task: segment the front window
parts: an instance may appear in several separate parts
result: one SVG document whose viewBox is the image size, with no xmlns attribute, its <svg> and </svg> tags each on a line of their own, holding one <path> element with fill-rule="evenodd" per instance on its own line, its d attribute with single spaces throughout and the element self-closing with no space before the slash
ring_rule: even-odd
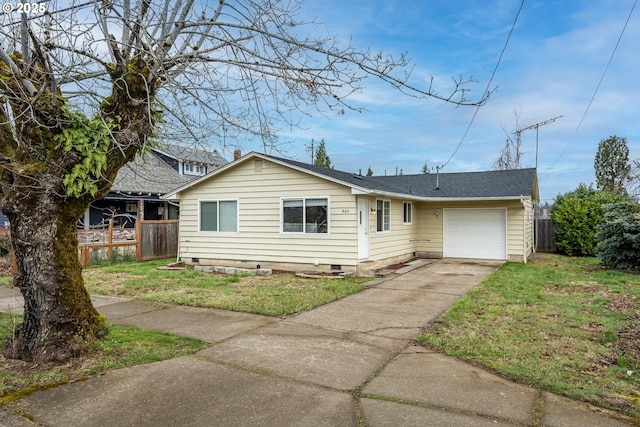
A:
<svg viewBox="0 0 640 427">
<path fill-rule="evenodd" d="M 204 201 L 200 202 L 200 231 L 211 232 L 238 232 L 238 225 L 237 200 L 216 200 L 214 201 Z"/>
<path fill-rule="evenodd" d="M 390 200 L 376 200 L 376 215 L 377 231 L 379 232 L 390 231 Z"/>
<path fill-rule="evenodd" d="M 328 234 L 328 198 L 301 198 L 299 199 L 291 199 L 283 200 L 282 207 L 282 216 L 283 220 L 282 231 L 286 233 Z"/>
</svg>

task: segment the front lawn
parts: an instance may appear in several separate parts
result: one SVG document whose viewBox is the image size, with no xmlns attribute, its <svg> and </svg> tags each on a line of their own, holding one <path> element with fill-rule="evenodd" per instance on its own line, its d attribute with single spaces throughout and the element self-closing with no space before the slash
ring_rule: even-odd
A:
<svg viewBox="0 0 640 427">
<path fill-rule="evenodd" d="M 125 297 L 191 306 L 216 308 L 274 316 L 284 316 L 308 310 L 318 306 L 364 289 L 362 283 L 372 279 L 348 277 L 340 279 L 334 278 L 313 279 L 297 277 L 292 274 L 276 274 L 269 276 L 233 276 L 207 273 L 190 269 L 178 270 L 159 270 L 158 267 L 166 264 L 167 260 L 139 263 L 126 263 L 105 267 L 84 269 L 85 284 L 90 293 L 104 295 Z"/>
<path fill-rule="evenodd" d="M 418 338 L 419 342 L 465 360 L 480 364 L 509 378 L 573 398 L 616 409 L 640 419 L 640 276 L 604 270 L 595 258 L 574 258 L 548 254 L 538 254 L 536 261 L 525 264 L 508 263 L 471 291 Z"/>
<path fill-rule="evenodd" d="M 20 398 L 37 390 L 85 379 L 115 369 L 164 360 L 191 354 L 205 348 L 207 344 L 199 340 L 167 333 L 110 324 L 108 334 L 104 339 L 91 344 L 86 353 L 63 364 L 50 363 L 46 364 L 37 364 L 6 358 L 0 355 L 0 405 Z M 0 313 L 0 343 L 4 343 L 10 338 L 15 324 L 22 321 L 21 317 Z"/>
</svg>

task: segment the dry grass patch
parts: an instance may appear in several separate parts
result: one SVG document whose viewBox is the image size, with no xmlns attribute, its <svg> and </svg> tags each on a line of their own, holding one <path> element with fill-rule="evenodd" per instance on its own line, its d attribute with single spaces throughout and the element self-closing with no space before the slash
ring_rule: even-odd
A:
<svg viewBox="0 0 640 427">
<path fill-rule="evenodd" d="M 269 276 L 233 276 L 207 273 L 190 269 L 178 270 L 161 270 L 157 267 L 167 264 L 165 260 L 133 264 L 125 264 L 89 269 L 84 271 L 85 282 L 90 293 L 139 299 L 201 307 L 208 307 L 255 313 L 273 316 L 285 316 L 311 309 L 318 306 L 364 289 L 362 283 L 371 279 L 347 277 L 342 279 L 327 278 L 311 279 L 298 277 L 293 274 L 276 274 Z"/>
</svg>

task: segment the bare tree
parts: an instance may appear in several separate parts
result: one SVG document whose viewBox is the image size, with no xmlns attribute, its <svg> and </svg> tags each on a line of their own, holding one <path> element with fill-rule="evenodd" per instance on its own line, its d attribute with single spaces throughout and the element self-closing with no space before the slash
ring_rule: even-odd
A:
<svg viewBox="0 0 640 427">
<path fill-rule="evenodd" d="M 87 342 L 107 333 L 105 318 L 95 310 L 85 289 L 77 256 L 76 222 L 92 202 L 106 195 L 119 169 L 148 147 L 151 134 L 176 135 L 182 139 L 223 141 L 260 137 L 266 149 L 277 148 L 278 126 L 291 125 L 291 110 L 309 114 L 315 111 L 358 109 L 347 102 L 348 96 L 361 88 L 364 78 L 372 76 L 413 97 L 429 97 L 457 105 L 480 105 L 486 98 L 470 102 L 466 97 L 468 80 L 455 79 L 452 92 L 442 95 L 433 89 L 431 80 L 418 87 L 410 83 L 410 63 L 405 55 L 395 58 L 379 52 L 361 51 L 328 35 L 312 37 L 314 23 L 299 20 L 299 1 L 248 0 L 204 2 L 191 0 L 89 0 L 84 3 L 48 0 L 46 13 L 34 9 L 28 14 L 0 14 L 0 209 L 9 217 L 18 269 L 14 282 L 25 298 L 25 318 L 5 347 L 6 356 L 36 361 L 63 360 L 82 352 Z"/>
<path fill-rule="evenodd" d="M 521 139 L 518 133 L 520 117 L 517 111 L 514 111 L 516 128 L 515 139 L 507 131 L 505 127 L 502 128 L 506 136 L 505 144 L 499 157 L 494 164 L 493 169 L 496 170 L 504 170 L 517 169 L 521 167 L 521 159 L 522 155 L 521 150 Z"/>
</svg>

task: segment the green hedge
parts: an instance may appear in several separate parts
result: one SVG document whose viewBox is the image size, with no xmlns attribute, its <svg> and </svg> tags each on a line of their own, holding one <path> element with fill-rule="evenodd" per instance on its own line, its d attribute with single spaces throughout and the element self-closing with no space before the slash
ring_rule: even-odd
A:
<svg viewBox="0 0 640 427">
<path fill-rule="evenodd" d="M 603 222 L 604 212 L 602 206 L 606 204 L 610 204 L 629 200 L 628 197 L 618 195 L 606 190 L 596 190 L 581 183 L 576 190 L 558 196 L 555 200 L 551 210 L 556 246 L 559 252 L 572 256 L 596 256 L 596 237 L 597 227 Z"/>
<path fill-rule="evenodd" d="M 602 264 L 609 268 L 621 271 L 637 273 L 640 271 L 640 205 L 630 202 L 622 202 L 603 206 L 604 212 L 604 218 L 602 224 L 598 227 L 597 238 L 597 254 Z"/>
</svg>

